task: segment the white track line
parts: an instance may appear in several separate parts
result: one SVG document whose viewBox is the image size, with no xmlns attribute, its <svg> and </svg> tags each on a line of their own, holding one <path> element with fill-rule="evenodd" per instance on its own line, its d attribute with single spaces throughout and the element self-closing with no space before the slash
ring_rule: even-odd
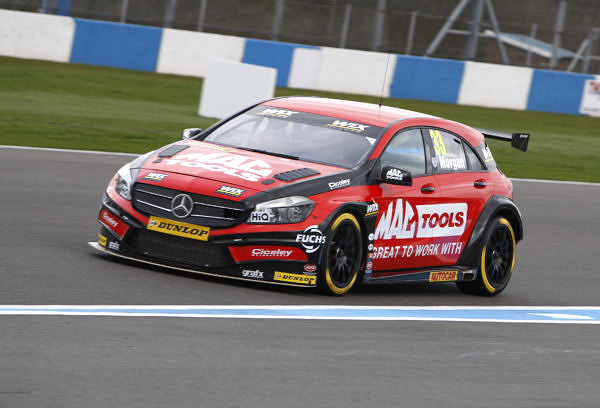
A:
<svg viewBox="0 0 600 408">
<path fill-rule="evenodd" d="M 0 149 L 34 150 L 43 151 L 90 154 L 124 156 L 138 156 L 141 154 L 133 153 L 109 152 L 103 151 L 81 150 L 50 148 L 9 145 L 0 145 Z M 510 180 L 518 182 L 526 182 L 543 183 L 572 185 L 591 186 L 600 187 L 600 183 L 583 182 L 550 180 L 521 178 L 510 178 Z"/>
</svg>

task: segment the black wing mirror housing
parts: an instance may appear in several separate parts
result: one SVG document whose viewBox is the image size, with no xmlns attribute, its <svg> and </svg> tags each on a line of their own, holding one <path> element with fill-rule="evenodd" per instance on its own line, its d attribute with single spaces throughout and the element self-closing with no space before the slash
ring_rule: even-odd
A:
<svg viewBox="0 0 600 408">
<path fill-rule="evenodd" d="M 397 185 L 408 186 L 412 186 L 412 174 L 408 171 L 398 168 L 391 166 L 384 166 L 381 171 L 380 175 L 376 182 Z"/>
</svg>

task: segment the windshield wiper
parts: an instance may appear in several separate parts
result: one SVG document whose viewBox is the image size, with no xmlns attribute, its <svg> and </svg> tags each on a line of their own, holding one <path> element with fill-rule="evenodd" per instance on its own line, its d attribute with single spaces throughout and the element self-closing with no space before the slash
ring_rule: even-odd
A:
<svg viewBox="0 0 600 408">
<path fill-rule="evenodd" d="M 283 153 L 272 152 L 264 150 L 246 147 L 241 147 L 237 146 L 237 148 L 238 148 L 249 151 L 271 155 L 279 157 L 286 158 L 294 160 L 300 160 L 300 157 Z"/>
</svg>

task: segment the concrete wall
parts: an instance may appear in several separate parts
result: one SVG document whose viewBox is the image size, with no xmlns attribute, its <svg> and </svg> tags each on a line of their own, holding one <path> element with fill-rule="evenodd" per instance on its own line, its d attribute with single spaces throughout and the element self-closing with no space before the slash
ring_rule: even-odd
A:
<svg viewBox="0 0 600 408">
<path fill-rule="evenodd" d="M 310 46 L 178 30 L 115 23 L 0 9 L 0 55 L 64 62 L 70 62 L 202 77 L 206 72 L 206 62 L 211 58 L 240 62 L 277 69 L 277 86 L 379 96 L 383 91 L 383 96 L 500 108 L 579 114 L 585 81 L 595 76 L 500 65 L 368 52 L 353 50 Z"/>
</svg>

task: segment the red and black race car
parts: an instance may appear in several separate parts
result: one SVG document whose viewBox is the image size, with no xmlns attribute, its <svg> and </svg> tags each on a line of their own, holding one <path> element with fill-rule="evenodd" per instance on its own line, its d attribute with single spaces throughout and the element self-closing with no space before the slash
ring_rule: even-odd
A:
<svg viewBox="0 0 600 408">
<path fill-rule="evenodd" d="M 123 166 L 109 183 L 99 212 L 100 234 L 93 247 L 118 256 L 180 270 L 237 279 L 318 288 L 330 294 L 343 295 L 359 282 L 368 283 L 407 281 L 455 282 L 461 291 L 491 296 L 504 291 L 514 268 L 516 243 L 523 238 L 522 218 L 512 199 L 512 183 L 499 171 L 483 136 L 510 141 L 514 147 L 526 151 L 529 134 L 506 134 L 482 130 L 422 113 L 371 104 L 310 97 L 289 97 L 269 100 L 253 106 L 206 129 L 186 129 L 183 140 L 144 155 Z"/>
</svg>

